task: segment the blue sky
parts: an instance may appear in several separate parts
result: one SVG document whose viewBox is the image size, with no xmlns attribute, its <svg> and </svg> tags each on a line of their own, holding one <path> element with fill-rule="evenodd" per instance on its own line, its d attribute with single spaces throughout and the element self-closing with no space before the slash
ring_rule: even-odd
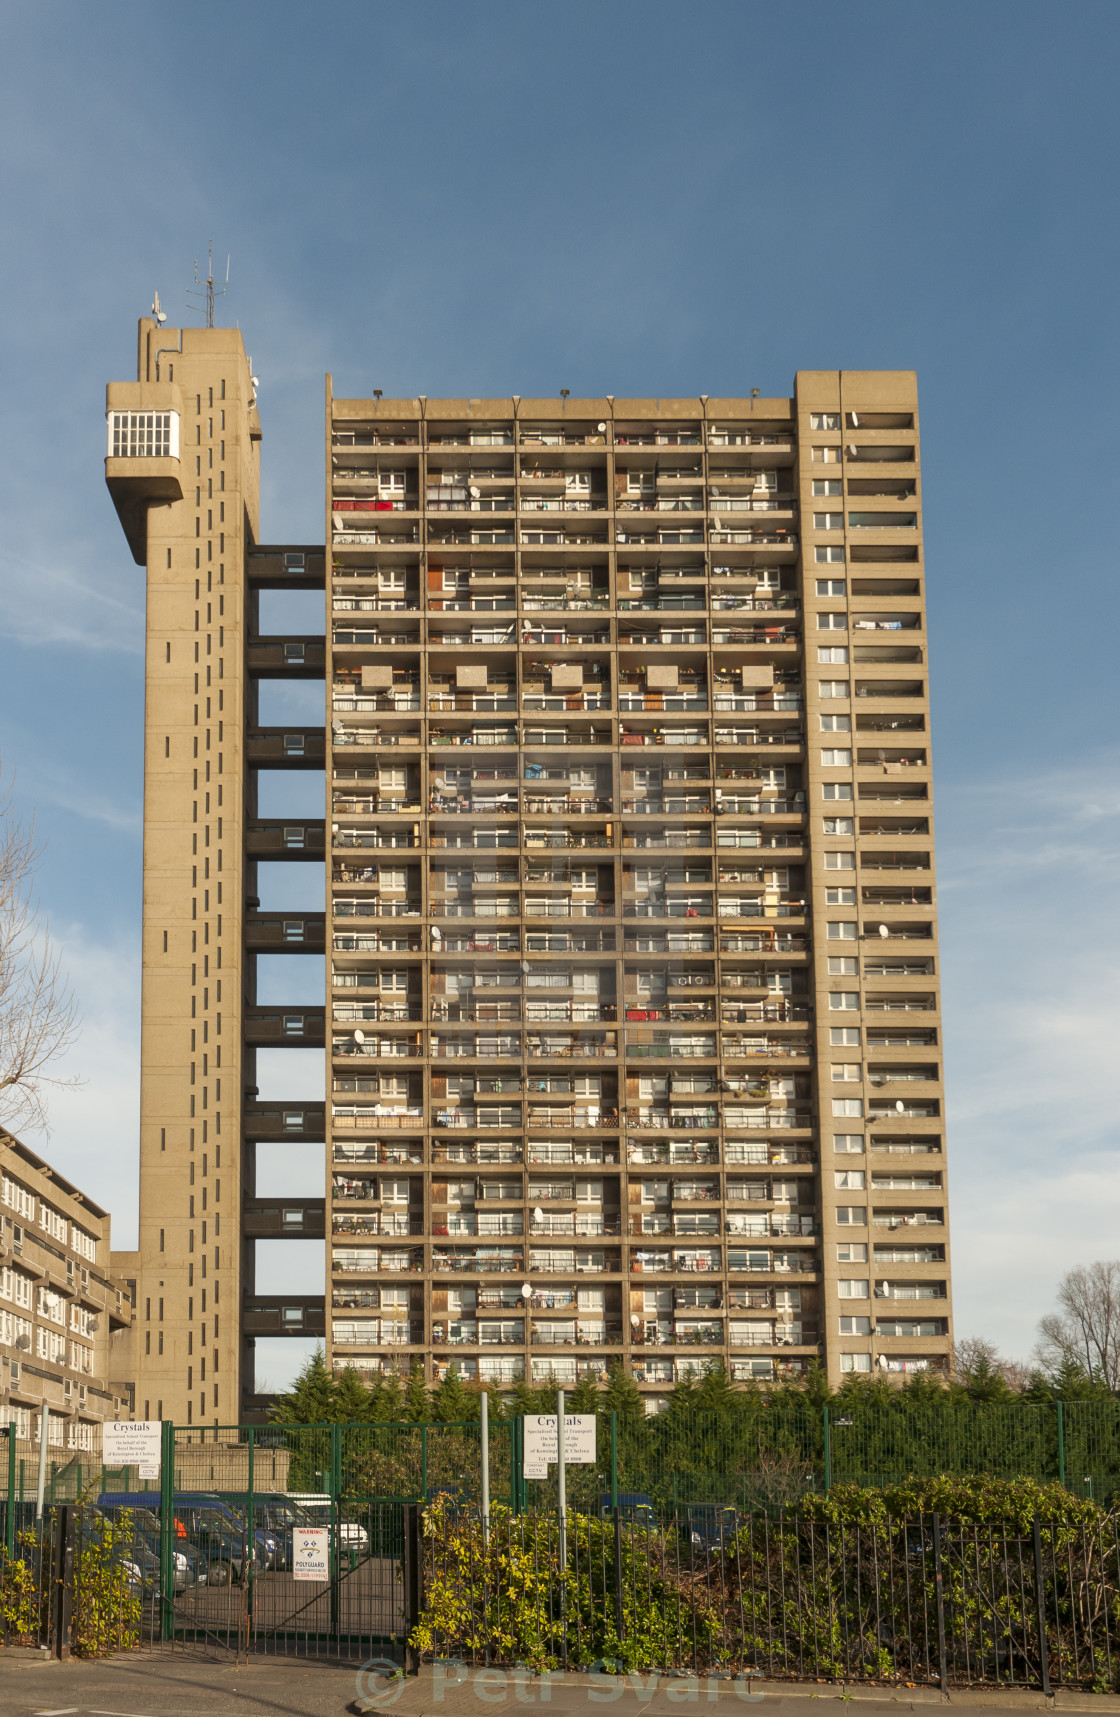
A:
<svg viewBox="0 0 1120 1717">
<path fill-rule="evenodd" d="M 219 319 L 239 321 L 262 379 L 265 538 L 310 541 L 321 535 L 323 371 L 342 393 L 677 395 L 789 392 L 797 367 L 915 367 L 921 388 L 958 1328 L 1025 1356 L 1063 1268 L 1120 1252 L 1114 1073 L 1120 1008 L 1116 879 L 1120 770 L 1115 736 L 1118 150 L 1120 8 L 1085 0 L 1059 11 L 1025 0 L 954 4 L 624 0 L 538 5 L 239 0 L 238 5 L 8 1 L 0 13 L 0 200 L 4 313 L 0 321 L 0 752 L 49 844 L 40 887 L 83 1006 L 85 1031 L 69 1062 L 86 1086 L 55 1103 L 51 1155 L 113 1210 L 120 1244 L 133 1232 L 137 1092 L 143 590 L 102 485 L 104 382 L 134 375 L 135 323 L 157 287 L 174 324 L 209 236 L 233 269 Z"/>
</svg>

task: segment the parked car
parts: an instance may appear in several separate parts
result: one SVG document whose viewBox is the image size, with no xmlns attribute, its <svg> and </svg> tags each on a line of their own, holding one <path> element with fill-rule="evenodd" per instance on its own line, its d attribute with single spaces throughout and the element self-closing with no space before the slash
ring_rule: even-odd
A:
<svg viewBox="0 0 1120 1717">
<path fill-rule="evenodd" d="M 198 1582 L 213 1585 L 227 1585 L 243 1578 L 246 1555 L 258 1569 L 267 1569 L 275 1560 L 278 1543 L 274 1534 L 261 1530 L 249 1533 L 247 1520 L 216 1494 L 176 1492 L 173 1501 L 173 1527 L 177 1549 L 194 1552 L 197 1558 Z M 159 1521 L 162 1498 L 158 1492 L 103 1493 L 97 1505 L 105 1512 L 124 1509 L 149 1511 Z"/>
<path fill-rule="evenodd" d="M 638 1525 L 645 1528 L 653 1528 L 658 1524 L 652 1500 L 646 1493 L 628 1492 L 619 1492 L 617 1499 L 620 1519 L 624 1522 Z M 614 1506 L 610 1492 L 599 1495 L 599 1515 L 602 1520 L 614 1519 Z"/>
<path fill-rule="evenodd" d="M 689 1540 L 693 1548 L 715 1551 L 734 1538 L 738 1531 L 740 1522 L 738 1511 L 732 1507 L 715 1504 L 696 1504 L 686 1507 L 686 1529 Z"/>
<path fill-rule="evenodd" d="M 331 1527 L 332 1522 L 332 1500 L 329 1495 L 318 1493 L 293 1493 L 287 1500 L 301 1509 L 304 1517 L 300 1524 Z M 358 1521 L 351 1518 L 336 1517 L 334 1524 L 342 1550 L 352 1550 L 364 1555 L 368 1553 L 370 1541 L 367 1529 Z M 360 1511 L 360 1505 L 343 1501 L 338 1506 L 338 1510 L 345 1514 Z"/>
</svg>

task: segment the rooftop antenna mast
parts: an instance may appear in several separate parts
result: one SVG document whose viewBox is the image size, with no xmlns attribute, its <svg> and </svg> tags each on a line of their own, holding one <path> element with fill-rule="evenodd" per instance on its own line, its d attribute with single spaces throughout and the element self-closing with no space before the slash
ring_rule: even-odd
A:
<svg viewBox="0 0 1120 1717">
<path fill-rule="evenodd" d="M 216 288 L 213 271 L 213 247 L 211 239 L 208 248 L 208 260 L 207 275 L 204 281 L 199 280 L 197 257 L 194 264 L 194 274 L 195 286 L 187 291 L 187 298 L 201 301 L 187 306 L 191 309 L 205 313 L 205 327 L 212 329 L 214 324 L 215 299 L 226 294 L 229 281 L 230 259 L 228 254 L 225 281 L 222 286 Z"/>
</svg>

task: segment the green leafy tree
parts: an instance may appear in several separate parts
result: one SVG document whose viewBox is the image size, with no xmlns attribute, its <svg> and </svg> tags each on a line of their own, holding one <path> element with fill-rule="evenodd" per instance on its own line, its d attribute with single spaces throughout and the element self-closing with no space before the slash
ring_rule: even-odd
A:
<svg viewBox="0 0 1120 1717">
<path fill-rule="evenodd" d="M 270 1419 L 277 1424 L 307 1425 L 335 1422 L 335 1382 L 325 1363 L 322 1347 L 318 1347 L 300 1370 L 290 1391 L 277 1397 L 270 1412 Z"/>
<path fill-rule="evenodd" d="M 585 1374 L 566 1398 L 567 1410 L 577 1414 L 587 1414 L 596 1413 L 601 1405 L 602 1395 L 597 1379 L 592 1374 Z"/>
<path fill-rule="evenodd" d="M 432 1412 L 430 1396 L 425 1384 L 422 1366 L 418 1362 L 413 1365 L 404 1393 L 403 1408 L 403 1416 L 406 1421 L 416 1424 L 431 1422 Z"/>
<path fill-rule="evenodd" d="M 341 1424 L 369 1422 L 371 1404 L 370 1393 L 357 1370 L 348 1364 L 336 1377 L 333 1404 L 333 1421 Z"/>
<path fill-rule="evenodd" d="M 465 1386 L 456 1367 L 452 1365 L 445 1376 L 431 1393 L 431 1416 L 436 1423 L 450 1424 L 473 1420 L 479 1417 L 477 1395 Z"/>
<path fill-rule="evenodd" d="M 633 1380 L 619 1362 L 609 1367 L 607 1385 L 600 1398 L 600 1406 L 603 1413 L 635 1414 L 643 1416 L 645 1412 L 643 1396 Z"/>
</svg>

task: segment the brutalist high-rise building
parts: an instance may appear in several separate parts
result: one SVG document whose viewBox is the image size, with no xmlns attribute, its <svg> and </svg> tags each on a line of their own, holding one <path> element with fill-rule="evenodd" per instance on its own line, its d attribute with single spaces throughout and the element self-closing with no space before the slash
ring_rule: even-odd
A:
<svg viewBox="0 0 1120 1717">
<path fill-rule="evenodd" d="M 168 329 L 140 321 L 138 381 L 109 387 L 107 483 L 148 583 L 138 1413 L 225 1424 L 259 1414 L 253 1338 L 320 1335 L 335 1366 L 567 1383 L 620 1362 L 656 1403 L 675 1380 L 721 1362 L 735 1378 L 947 1369 L 951 1339 L 917 395 L 912 372 L 799 372 L 792 398 L 335 399 L 327 382 L 325 545 L 261 546 L 258 524 L 259 425 L 253 376 L 236 331 Z M 325 1288 L 310 1298 L 256 1292 L 256 1241 L 324 1239 Z M 324 1102 L 267 1102 L 257 1095 L 256 1052 L 271 1045 L 325 1053 Z M 322 1007 L 257 1002 L 260 955 L 326 953 Z M 260 769 L 326 771 L 323 819 L 258 815 Z M 321 911 L 262 911 L 262 864 L 326 864 Z M 322 723 L 260 724 L 258 690 L 267 678 L 324 681 Z M 261 591 L 324 590 L 325 630 L 306 636 L 261 633 Z M 257 1154 L 277 1140 L 307 1146 L 306 1194 L 278 1200 L 258 1191 Z"/>
</svg>

